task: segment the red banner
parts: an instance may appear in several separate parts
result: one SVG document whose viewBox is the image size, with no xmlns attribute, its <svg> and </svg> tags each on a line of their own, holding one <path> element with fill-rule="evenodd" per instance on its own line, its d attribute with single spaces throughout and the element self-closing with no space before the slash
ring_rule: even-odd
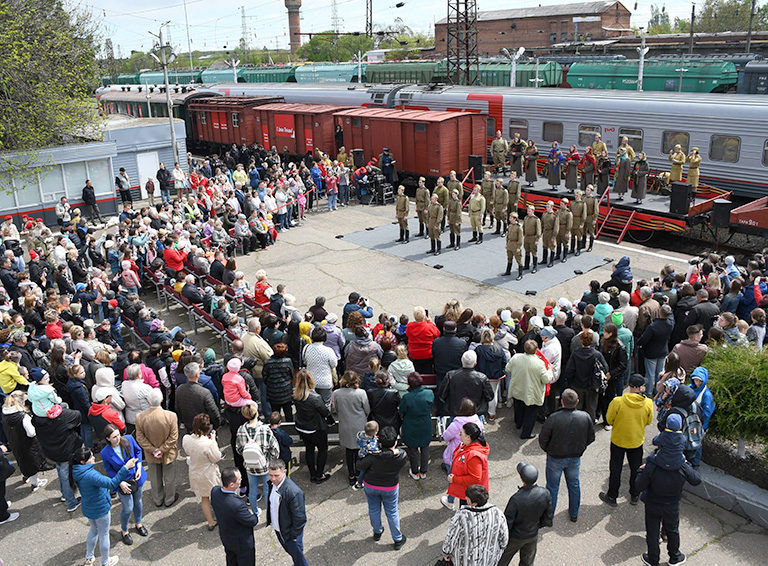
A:
<svg viewBox="0 0 768 566">
<path fill-rule="evenodd" d="M 313 151 L 314 147 L 313 140 L 313 133 L 312 129 L 308 128 L 304 130 L 305 144 L 305 151 Z"/>
<path fill-rule="evenodd" d="M 226 131 L 228 128 L 227 114 L 224 112 L 219 112 L 219 119 L 221 130 Z"/>
<path fill-rule="evenodd" d="M 277 137 L 286 137 L 295 138 L 295 132 L 294 119 L 293 115 L 275 114 L 274 118 L 275 122 L 275 133 Z"/>
<path fill-rule="evenodd" d="M 211 117 L 214 129 L 218 129 L 220 128 L 219 121 L 219 113 L 217 112 L 211 112 Z"/>
<path fill-rule="evenodd" d="M 268 126 L 266 123 L 262 123 L 262 136 L 263 140 L 262 145 L 266 148 L 272 147 L 271 146 L 269 138 L 269 131 Z"/>
</svg>

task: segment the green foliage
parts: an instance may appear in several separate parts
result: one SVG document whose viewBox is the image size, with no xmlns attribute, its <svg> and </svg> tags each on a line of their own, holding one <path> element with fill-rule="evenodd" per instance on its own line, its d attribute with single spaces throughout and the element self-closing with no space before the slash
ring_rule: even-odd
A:
<svg viewBox="0 0 768 566">
<path fill-rule="evenodd" d="M 658 7 L 658 5 L 651 5 L 651 17 L 648 23 L 647 33 L 650 35 L 678 33 L 683 33 L 689 29 L 688 22 L 681 21 L 680 18 L 675 18 L 674 24 L 671 22 L 669 14 Z"/>
<path fill-rule="evenodd" d="M 298 57 L 305 60 L 316 62 L 342 62 L 351 61 L 358 51 L 364 53 L 374 48 L 374 40 L 364 35 L 344 35 L 336 36 L 332 31 L 322 32 L 329 35 L 315 35 L 298 50 Z"/>
<path fill-rule="evenodd" d="M 99 48 L 94 25 L 84 12 L 65 10 L 62 0 L 4 0 L 0 5 L 0 19 L 4 23 L 0 28 L 0 153 L 15 150 L 33 150 L 71 140 L 97 123 L 96 105 L 91 96 L 98 83 L 98 70 L 96 59 Z"/>
<path fill-rule="evenodd" d="M 421 54 L 420 48 L 434 47 L 435 42 L 434 37 L 423 33 L 415 33 L 409 30 L 408 32 L 398 34 L 393 38 L 384 40 L 379 44 L 379 48 L 384 49 L 392 49 L 387 54 L 386 58 L 390 60 L 418 59 Z"/>
<path fill-rule="evenodd" d="M 747 31 L 749 26 L 750 12 L 752 5 L 752 0 L 707 0 L 701 5 L 697 5 L 694 24 L 694 32 L 705 33 L 712 33 L 730 31 Z M 674 24 L 671 22 L 668 13 L 661 11 L 657 5 L 651 5 L 651 18 L 648 23 L 648 34 L 683 33 L 690 33 L 690 18 L 675 18 Z M 755 14 L 752 28 L 754 32 L 768 29 L 768 5 L 759 5 L 755 6 Z"/>
<path fill-rule="evenodd" d="M 768 350 L 757 351 L 752 348 L 736 348 L 725 346 L 714 346 L 701 364 L 709 371 L 708 385 L 713 394 L 717 407 L 710 423 L 710 430 L 718 435 L 733 439 L 741 437 L 750 440 L 768 441 Z"/>
</svg>

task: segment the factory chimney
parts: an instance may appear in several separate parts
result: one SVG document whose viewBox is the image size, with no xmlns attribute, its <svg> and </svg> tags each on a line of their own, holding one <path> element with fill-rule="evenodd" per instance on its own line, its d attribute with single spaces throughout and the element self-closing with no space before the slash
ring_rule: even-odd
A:
<svg viewBox="0 0 768 566">
<path fill-rule="evenodd" d="M 295 55 L 301 45 L 300 26 L 300 16 L 301 0 L 285 0 L 285 5 L 288 11 L 289 35 L 291 55 Z"/>
</svg>

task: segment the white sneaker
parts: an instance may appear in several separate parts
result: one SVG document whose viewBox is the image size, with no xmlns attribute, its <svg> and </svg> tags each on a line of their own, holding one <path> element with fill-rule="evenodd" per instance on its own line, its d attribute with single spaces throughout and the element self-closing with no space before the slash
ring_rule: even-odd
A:
<svg viewBox="0 0 768 566">
<path fill-rule="evenodd" d="M 95 555 L 94 557 L 86 558 L 85 563 L 84 561 L 84 566 L 93 566 L 95 563 Z"/>
<path fill-rule="evenodd" d="M 38 490 L 38 489 L 47 485 L 48 483 L 48 479 L 42 478 L 40 480 L 39 478 L 37 484 L 32 486 L 32 491 L 34 492 Z"/>
<path fill-rule="evenodd" d="M 409 476 L 413 479 L 418 481 L 420 479 L 419 474 L 414 474 L 409 468 L 408 472 Z"/>
<path fill-rule="evenodd" d="M 448 509 L 452 511 L 453 511 L 454 507 L 453 503 L 449 501 L 448 496 L 446 495 L 442 495 L 440 499 L 443 506 Z"/>
<path fill-rule="evenodd" d="M 611 431 L 613 427 L 612 426 L 612 425 L 605 424 L 604 426 L 604 430 L 609 431 Z"/>
<path fill-rule="evenodd" d="M 9 517 L 5 520 L 4 521 L 0 521 L 0 525 L 7 523 L 12 522 L 19 518 L 20 514 L 17 512 L 13 512 L 15 513 L 10 513 Z"/>
<path fill-rule="evenodd" d="M 110 556 L 107 562 L 102 563 L 102 566 L 114 566 L 119 562 L 119 558 L 120 557 L 112 555 L 114 556 Z"/>
<path fill-rule="evenodd" d="M 426 480 L 427 478 L 427 474 L 425 473 L 420 473 L 419 476 L 421 480 Z"/>
</svg>

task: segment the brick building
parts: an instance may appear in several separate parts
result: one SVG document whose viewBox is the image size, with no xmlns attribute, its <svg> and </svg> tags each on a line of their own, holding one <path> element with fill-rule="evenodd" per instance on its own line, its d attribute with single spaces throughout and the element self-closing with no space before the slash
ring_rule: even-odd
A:
<svg viewBox="0 0 768 566">
<path fill-rule="evenodd" d="M 523 46 L 527 49 L 546 48 L 554 44 L 573 41 L 599 41 L 633 33 L 630 29 L 630 11 L 620 2 L 613 0 L 598 1 L 528 8 L 478 12 L 478 47 L 480 56 L 497 56 L 502 46 L 511 50 Z M 447 41 L 447 19 L 442 19 L 435 24 L 436 52 L 445 56 Z"/>
</svg>

